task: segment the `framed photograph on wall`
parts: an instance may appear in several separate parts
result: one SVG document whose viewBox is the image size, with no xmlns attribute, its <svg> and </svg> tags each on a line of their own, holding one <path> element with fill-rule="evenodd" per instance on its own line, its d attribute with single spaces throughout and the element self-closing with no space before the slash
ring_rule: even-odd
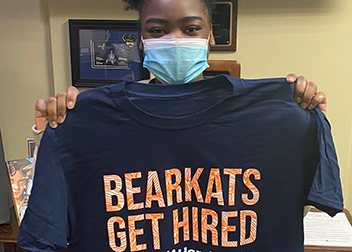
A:
<svg viewBox="0 0 352 252">
<path fill-rule="evenodd" d="M 238 4 L 238 0 L 225 0 L 223 1 L 219 0 L 212 4 L 212 19 L 213 33 L 215 41 L 215 46 L 211 46 L 211 51 L 236 51 L 237 33 L 237 24 Z"/>
<path fill-rule="evenodd" d="M 124 80 L 139 80 L 149 78 L 149 72 L 142 67 L 142 53 L 139 49 L 140 37 L 138 25 L 138 21 L 132 20 L 69 20 L 70 43 L 71 63 L 72 85 L 78 87 L 94 87 L 117 83 Z"/>
</svg>

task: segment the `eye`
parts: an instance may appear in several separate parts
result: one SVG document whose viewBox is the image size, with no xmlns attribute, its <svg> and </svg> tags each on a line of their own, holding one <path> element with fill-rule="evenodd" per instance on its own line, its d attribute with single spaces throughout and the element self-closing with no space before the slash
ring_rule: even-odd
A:
<svg viewBox="0 0 352 252">
<path fill-rule="evenodd" d="M 17 183 L 22 186 L 26 184 L 26 180 L 21 180 Z"/>
<path fill-rule="evenodd" d="M 159 28 L 153 28 L 147 31 L 150 33 L 153 34 L 160 34 L 164 33 L 163 29 Z"/>
<path fill-rule="evenodd" d="M 194 36 L 198 34 L 198 32 L 200 29 L 199 27 L 191 26 L 193 27 L 188 27 L 185 31 L 186 34 L 192 36 Z"/>
</svg>

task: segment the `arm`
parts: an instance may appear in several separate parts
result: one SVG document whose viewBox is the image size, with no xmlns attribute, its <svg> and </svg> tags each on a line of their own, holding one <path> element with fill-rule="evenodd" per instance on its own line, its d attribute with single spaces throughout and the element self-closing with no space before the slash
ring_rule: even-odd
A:
<svg viewBox="0 0 352 252">
<path fill-rule="evenodd" d="M 45 101 L 42 99 L 38 100 L 35 105 L 35 124 L 32 128 L 33 135 L 36 145 L 34 152 L 34 162 L 36 162 L 36 159 L 39 145 L 45 128 L 49 121 L 51 128 L 56 128 L 58 124 L 63 122 L 66 117 L 66 113 L 67 109 L 72 109 L 75 105 L 77 96 L 79 92 L 75 87 L 71 86 L 65 92 L 61 92 L 56 95 L 56 97 L 50 97 Z"/>
<path fill-rule="evenodd" d="M 35 178 L 33 182 L 30 199 L 25 215 L 21 223 L 21 227 L 17 239 L 19 245 L 26 251 L 60 251 L 67 246 L 68 222 L 68 202 L 65 177 L 61 165 L 60 158 L 52 141 L 52 130 L 49 128 L 44 135 L 41 144 L 43 148 L 40 148 L 36 165 Z"/>
</svg>

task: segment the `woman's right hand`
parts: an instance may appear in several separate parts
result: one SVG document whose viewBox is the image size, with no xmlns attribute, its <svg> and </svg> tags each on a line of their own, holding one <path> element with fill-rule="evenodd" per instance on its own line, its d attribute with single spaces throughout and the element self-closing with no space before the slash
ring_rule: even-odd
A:
<svg viewBox="0 0 352 252">
<path fill-rule="evenodd" d="M 46 100 L 41 99 L 36 102 L 35 107 L 35 125 L 37 130 L 44 130 L 48 122 L 51 128 L 55 128 L 59 125 L 57 124 L 65 121 L 67 109 L 71 109 L 75 106 L 76 98 L 79 93 L 78 89 L 70 85 L 66 92 L 61 92 L 56 95 L 56 97 L 51 97 Z"/>
</svg>

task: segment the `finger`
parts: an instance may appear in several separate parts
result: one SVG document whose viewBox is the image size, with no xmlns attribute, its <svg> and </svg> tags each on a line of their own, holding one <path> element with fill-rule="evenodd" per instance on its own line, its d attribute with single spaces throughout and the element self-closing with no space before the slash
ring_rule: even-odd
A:
<svg viewBox="0 0 352 252">
<path fill-rule="evenodd" d="M 295 74 L 291 73 L 292 74 L 288 74 L 286 77 L 286 81 L 290 83 L 292 83 L 296 81 L 297 77 Z"/>
<path fill-rule="evenodd" d="M 55 97 L 51 97 L 46 100 L 47 110 L 47 115 L 46 117 L 49 123 L 52 128 L 56 128 L 57 126 L 57 101 Z"/>
<path fill-rule="evenodd" d="M 324 93 L 322 92 L 320 92 L 316 94 L 311 101 L 310 104 L 308 108 L 311 109 L 312 109 L 318 105 L 324 114 L 326 114 L 327 110 L 327 99 Z"/>
<path fill-rule="evenodd" d="M 35 128 L 38 130 L 44 130 L 48 121 L 47 122 L 46 116 L 47 112 L 45 100 L 41 99 L 37 101 L 35 105 Z"/>
<path fill-rule="evenodd" d="M 303 76 L 299 76 L 296 81 L 295 84 L 295 86 L 294 97 L 297 103 L 300 103 L 302 101 L 303 95 L 304 92 L 306 88 L 307 82 L 306 78 Z"/>
<path fill-rule="evenodd" d="M 76 98 L 79 93 L 78 89 L 73 86 L 71 86 L 67 89 L 66 94 L 67 92 L 66 100 L 67 98 L 67 108 L 70 109 L 74 108 L 76 102 Z"/>
<path fill-rule="evenodd" d="M 42 117 L 46 117 L 47 113 L 46 102 L 42 99 L 41 99 L 37 101 L 35 105 L 35 117 L 37 118 Z"/>
<path fill-rule="evenodd" d="M 312 83 L 311 81 L 307 83 L 305 91 L 304 91 L 301 103 L 301 107 L 305 109 L 306 108 L 310 105 L 310 103 L 313 98 L 317 93 L 317 86 L 313 81 Z"/>
<path fill-rule="evenodd" d="M 64 92 L 59 92 L 56 97 L 57 103 L 57 119 L 58 123 L 61 123 L 65 120 L 66 116 L 66 93 Z"/>
</svg>

